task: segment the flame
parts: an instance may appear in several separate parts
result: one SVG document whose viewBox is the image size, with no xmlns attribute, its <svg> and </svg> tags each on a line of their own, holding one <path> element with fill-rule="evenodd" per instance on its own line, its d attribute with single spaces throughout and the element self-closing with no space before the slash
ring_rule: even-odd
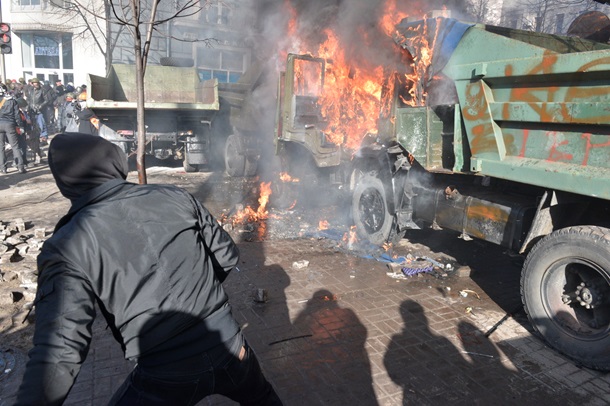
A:
<svg viewBox="0 0 610 406">
<path fill-rule="evenodd" d="M 351 226 L 349 231 L 345 233 L 342 239 L 343 243 L 347 244 L 347 249 L 351 250 L 353 247 L 358 241 L 356 229 L 356 226 Z"/>
<path fill-rule="evenodd" d="M 292 177 L 286 172 L 281 172 L 279 176 L 280 180 L 285 183 L 291 182 L 294 183 L 298 183 L 300 180 L 297 178 Z"/>
<path fill-rule="evenodd" d="M 243 224 L 268 219 L 268 212 L 266 208 L 269 198 L 272 193 L 271 186 L 271 182 L 262 182 L 260 185 L 260 192 L 258 200 L 259 205 L 257 209 L 255 210 L 250 206 L 245 207 L 244 209 L 239 211 L 229 218 L 223 218 L 222 221 L 229 222 L 234 226 L 238 224 Z"/>
<path fill-rule="evenodd" d="M 297 72 L 294 90 L 300 96 L 316 96 L 322 121 L 318 127 L 327 142 L 341 146 L 348 153 L 358 149 L 363 139 L 369 134 L 376 134 L 384 129 L 377 129 L 380 116 L 392 120 L 387 103 L 383 98 L 388 89 L 393 90 L 393 86 L 383 85 L 390 71 L 410 72 L 403 78 L 404 86 L 408 86 L 404 98 L 411 105 L 425 105 L 425 95 L 422 83 L 432 55 L 430 46 L 422 41 L 414 45 L 423 47 L 421 54 L 407 60 L 406 52 L 395 46 L 394 38 L 398 38 L 397 24 L 410 15 L 423 16 L 426 2 L 412 1 L 407 3 L 394 0 L 384 0 L 379 7 L 379 16 L 376 26 L 364 25 L 350 27 L 350 35 L 346 36 L 343 30 L 321 27 L 319 31 L 311 30 L 305 15 L 302 21 L 289 0 L 285 0 L 286 15 L 290 16 L 288 31 L 291 35 L 282 41 L 280 55 L 285 56 L 288 52 L 314 55 L 326 60 L 326 69 L 322 73 L 320 64 L 308 63 L 317 67 L 318 71 L 307 71 L 304 66 L 295 66 Z"/>
<path fill-rule="evenodd" d="M 329 227 L 329 222 L 326 220 L 320 220 L 319 223 L 319 230 L 327 230 Z"/>
<path fill-rule="evenodd" d="M 390 242 L 385 242 L 382 246 L 382 248 L 386 251 L 391 251 L 392 249 L 392 243 Z"/>
<path fill-rule="evenodd" d="M 347 62 L 345 53 L 335 33 L 329 29 L 325 31 L 327 39 L 318 49 L 318 55 L 329 60 L 328 67 L 325 76 L 324 89 L 318 101 L 321 109 L 321 115 L 327 123 L 325 130 L 328 141 L 351 150 L 358 148 L 364 136 L 368 133 L 376 133 L 383 79 L 383 67 L 379 66 L 369 69 L 356 66 Z"/>
<path fill-rule="evenodd" d="M 428 69 L 432 61 L 433 53 L 432 51 L 438 35 L 440 24 L 436 24 L 436 29 L 431 44 L 428 38 L 428 33 L 429 27 L 425 19 L 421 24 L 411 29 L 416 35 L 410 35 L 409 38 L 402 38 L 401 41 L 412 50 L 416 50 L 415 54 L 411 55 L 412 61 L 410 64 L 410 73 L 405 74 L 408 98 L 401 96 L 402 100 L 406 105 L 413 106 L 421 106 L 425 105 L 427 94 L 424 89 L 424 84 L 428 79 Z"/>
<path fill-rule="evenodd" d="M 380 26 L 385 34 L 389 36 L 393 36 L 396 30 L 395 27 L 400 21 L 408 16 L 408 13 L 398 10 L 397 3 L 396 5 L 397 0 L 388 0 L 385 5 L 384 12 L 380 22 Z"/>
</svg>

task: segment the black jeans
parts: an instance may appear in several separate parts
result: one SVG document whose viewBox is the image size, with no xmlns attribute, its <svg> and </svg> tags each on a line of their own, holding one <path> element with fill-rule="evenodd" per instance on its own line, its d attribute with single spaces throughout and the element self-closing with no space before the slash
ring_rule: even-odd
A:
<svg viewBox="0 0 610 406">
<path fill-rule="evenodd" d="M 238 333 L 235 337 L 222 344 L 194 357 L 155 367 L 147 367 L 139 363 L 114 395 L 109 404 L 114 405 L 194 405 L 206 396 L 213 394 L 221 394 L 243 405 L 282 405 L 281 401 L 270 384 L 263 375 L 255 355 L 249 347 L 242 334 Z"/>
<path fill-rule="evenodd" d="M 15 124 L 7 121 L 0 121 L 0 169 L 7 169 L 8 164 L 6 160 L 4 145 L 6 141 L 11 145 L 14 159 L 17 167 L 19 169 L 23 168 L 25 164 L 19 142 Z"/>
</svg>

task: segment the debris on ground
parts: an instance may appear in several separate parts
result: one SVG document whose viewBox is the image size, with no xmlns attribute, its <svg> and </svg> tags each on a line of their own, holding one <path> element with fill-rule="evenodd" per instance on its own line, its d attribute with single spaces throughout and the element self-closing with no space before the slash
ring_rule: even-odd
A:
<svg viewBox="0 0 610 406">
<path fill-rule="evenodd" d="M 6 334 L 20 329 L 25 322 L 29 320 L 29 316 L 32 310 L 37 288 L 36 259 L 47 236 L 45 228 L 36 228 L 21 218 L 17 218 L 10 221 L 0 221 L 0 329 Z"/>
<path fill-rule="evenodd" d="M 258 288 L 259 289 L 255 289 L 253 296 L 254 297 L 254 301 L 258 303 L 266 303 L 268 300 L 268 294 L 266 290 Z"/>
<path fill-rule="evenodd" d="M 481 300 L 481 298 L 479 294 L 476 291 L 468 289 L 464 289 L 459 291 L 460 296 L 464 297 L 464 298 L 468 296 L 468 294 L 472 294 L 479 300 Z"/>
<path fill-rule="evenodd" d="M 292 267 L 293 269 L 298 270 L 307 268 L 309 265 L 309 261 L 307 260 L 299 260 L 301 261 L 297 261 L 293 262 Z"/>
</svg>

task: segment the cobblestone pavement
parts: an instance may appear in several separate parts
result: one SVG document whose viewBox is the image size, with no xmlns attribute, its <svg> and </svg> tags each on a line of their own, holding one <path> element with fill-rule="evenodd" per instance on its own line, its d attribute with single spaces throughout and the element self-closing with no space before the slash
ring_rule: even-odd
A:
<svg viewBox="0 0 610 406">
<path fill-rule="evenodd" d="M 476 241 L 465 242 L 447 233 L 415 232 L 393 249 L 395 255 L 426 255 L 454 265 L 470 265 L 470 275 L 459 276 L 457 272 L 398 279 L 389 277 L 387 263 L 345 250 L 337 241 L 323 238 L 272 239 L 260 242 L 240 240 L 241 257 L 240 272 L 234 271 L 225 283 L 236 316 L 267 375 L 286 405 L 463 405 L 479 404 L 486 405 L 605 405 L 610 403 L 610 376 L 600 372 L 580 368 L 548 348 L 530 332 L 527 320 L 519 305 L 519 259 L 505 254 L 500 248 Z M 122 359 L 122 353 L 102 321 L 94 324 L 94 339 L 89 356 L 66 403 L 70 405 L 104 405 L 134 365 Z M 231 401 L 218 395 L 202 400 L 201 405 L 234 405 Z M 265 289 L 269 299 L 263 303 L 254 301 L 256 289 Z M 1 395 L 0 406 L 10 405 L 15 393 Z M 492 327 L 506 318 L 492 333 Z"/>
<path fill-rule="evenodd" d="M 286 405 L 391 405 L 408 404 L 429 405 L 444 404 L 605 405 L 610 401 L 610 378 L 605 374 L 580 368 L 547 348 L 529 332 L 527 322 L 521 313 L 507 319 L 487 339 L 484 334 L 507 313 L 489 295 L 500 297 L 518 288 L 510 275 L 501 274 L 487 292 L 476 282 L 483 270 L 473 268 L 471 278 L 453 275 L 440 279 L 428 276 L 399 280 L 389 278 L 385 264 L 329 248 L 328 242 L 314 239 L 240 243 L 242 261 L 240 272 L 234 272 L 225 283 L 237 318 L 260 360 L 264 370 Z M 104 405 L 132 367 L 130 363 L 123 360 L 121 351 L 102 322 L 96 322 L 92 350 L 67 401 L 67 405 Z M 230 405 L 234 403 L 218 395 L 203 400 L 200 405 Z M 253 301 L 256 289 L 265 289 L 269 297 L 265 304 Z M 293 264 L 304 259 L 309 261 L 307 268 L 295 269 Z M 465 298 L 458 294 L 460 290 L 474 291 Z M 396 250 L 417 247 L 407 242 Z M 517 269 L 515 265 L 508 265 L 506 272 Z M 465 307 L 474 308 L 466 314 Z"/>
</svg>

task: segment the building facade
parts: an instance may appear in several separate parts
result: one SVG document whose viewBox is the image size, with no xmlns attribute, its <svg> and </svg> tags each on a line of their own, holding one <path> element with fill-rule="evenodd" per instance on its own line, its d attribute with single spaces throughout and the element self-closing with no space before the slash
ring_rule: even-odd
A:
<svg viewBox="0 0 610 406">
<path fill-rule="evenodd" d="M 52 82 L 59 78 L 66 84 L 71 82 L 76 86 L 86 83 L 87 74 L 106 75 L 108 63 L 134 64 L 133 38 L 129 30 L 119 24 L 111 11 L 109 0 L 83 0 L 79 3 L 92 12 L 79 13 L 70 9 L 74 4 L 68 0 L 6 0 L 0 3 L 1 21 L 11 26 L 11 52 L 0 56 L 2 80 L 37 77 Z M 169 18 L 184 4 L 184 0 L 174 0 L 160 2 L 157 20 L 168 20 L 156 27 L 152 40 L 148 64 L 178 64 L 197 67 L 201 80 L 215 78 L 220 82 L 235 82 L 247 69 L 264 41 L 257 32 L 256 0 L 201 1 L 202 10 L 180 18 Z M 610 7 L 590 0 L 469 0 L 462 6 L 469 16 L 475 16 L 477 21 L 515 28 L 561 34 L 565 34 L 574 18 L 586 11 L 593 10 L 610 13 Z M 151 2 L 141 1 L 144 7 Z"/>
<path fill-rule="evenodd" d="M 52 82 L 59 79 L 67 83 L 72 82 L 76 86 L 85 83 L 86 73 L 104 74 L 104 58 L 96 47 L 91 33 L 84 36 L 82 24 L 77 24 L 63 8 L 56 6 L 57 2 L 49 0 L 11 0 L 0 3 L 2 22 L 8 23 L 11 28 L 11 44 L 12 52 L 1 56 L 3 80 L 34 77 Z"/>
<path fill-rule="evenodd" d="M 11 0 L 0 3 L 1 21 L 11 26 L 11 53 L 1 55 L 2 69 L 0 73 L 3 79 L 36 78 L 53 82 L 57 79 L 63 80 L 64 84 L 71 82 L 76 86 L 86 83 L 87 74 L 103 76 L 107 73 L 106 51 L 110 53 L 111 63 L 134 64 L 133 38 L 126 28 L 117 23 L 110 10 L 108 0 L 90 0 L 82 2 L 93 13 L 78 13 L 70 9 L 70 2 L 63 0 Z M 225 0 L 210 2 L 199 12 L 185 17 L 172 19 L 158 26 L 152 40 L 148 63 L 154 65 L 180 60 L 182 64 L 189 59 L 198 70 L 201 79 L 217 78 L 221 82 L 235 82 L 248 67 L 251 59 L 251 31 L 252 25 L 249 21 L 249 0 Z M 162 20 L 172 15 L 180 5 L 180 1 L 160 2 L 157 19 Z M 92 14 L 109 16 L 108 22 L 101 18 L 93 18 Z"/>
</svg>

